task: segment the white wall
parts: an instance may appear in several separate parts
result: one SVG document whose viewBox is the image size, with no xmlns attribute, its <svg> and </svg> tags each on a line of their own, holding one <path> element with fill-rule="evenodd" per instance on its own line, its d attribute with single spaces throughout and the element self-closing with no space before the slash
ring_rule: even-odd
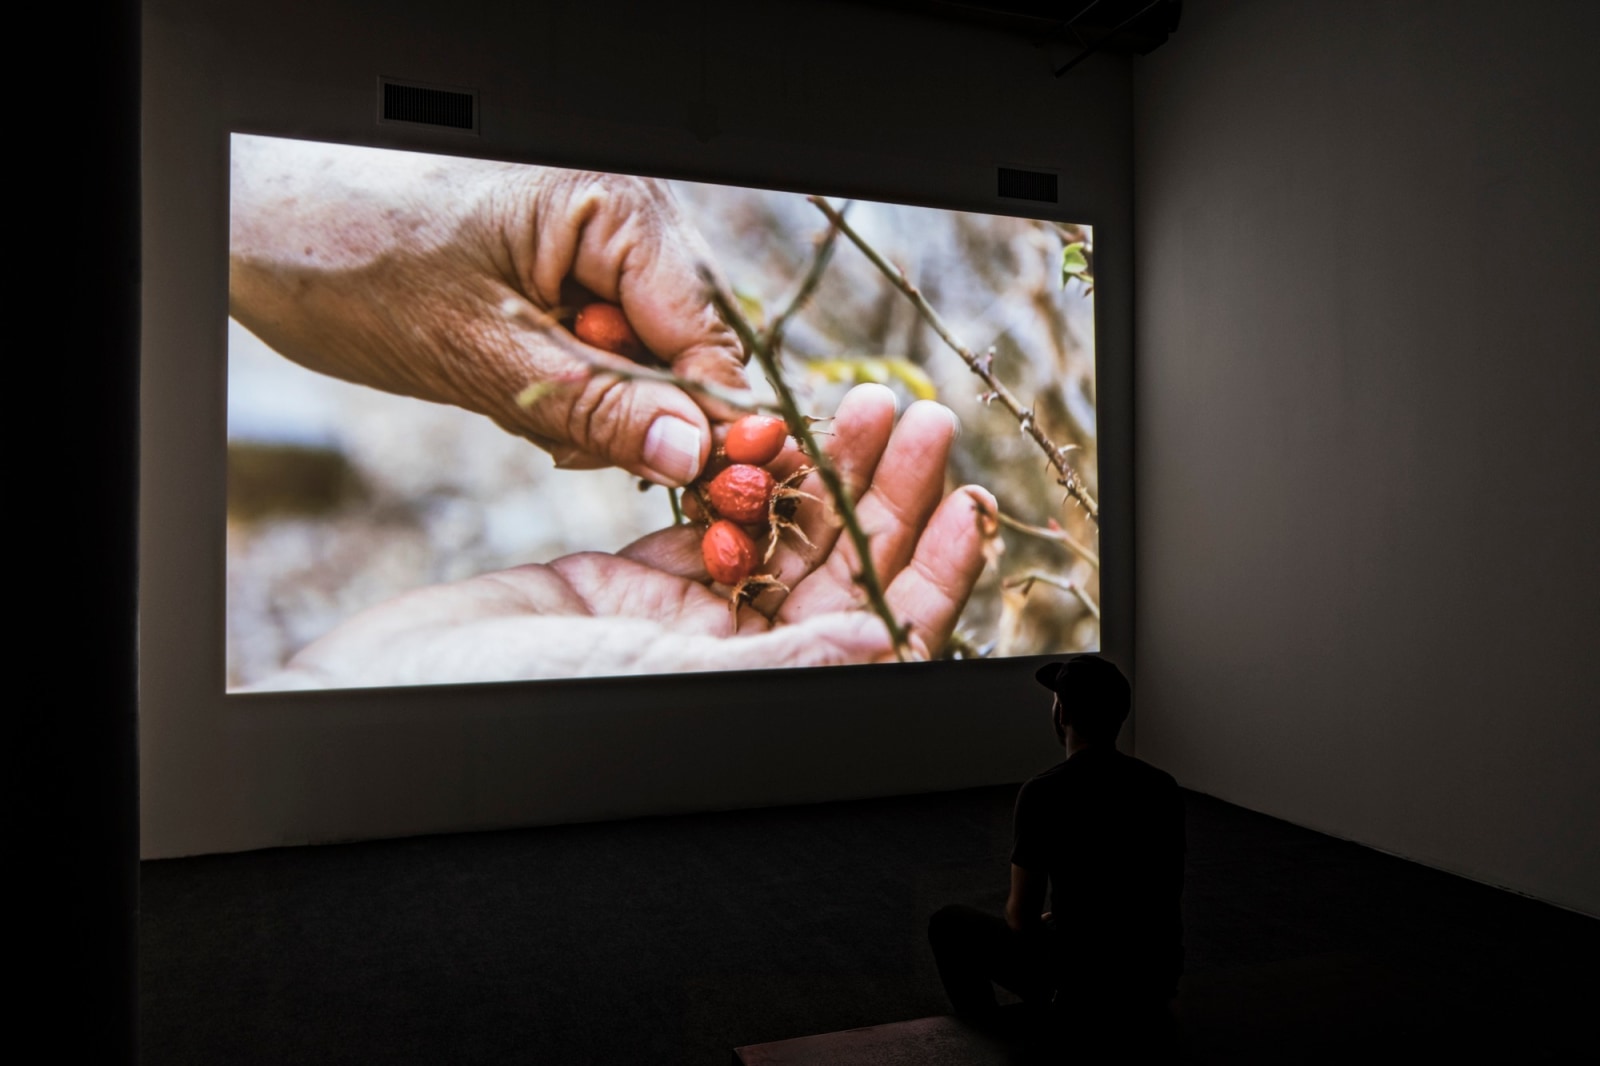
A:
<svg viewBox="0 0 1600 1066">
<path fill-rule="evenodd" d="M 1173 42 L 1136 65 L 1136 621 L 1141 755 L 1172 770 L 1183 784 L 1280 817 L 1591 913 L 1600 913 L 1600 305 L 1599 7 L 1581 0 L 1557 3 L 1191 0 Z"/>
<path fill-rule="evenodd" d="M 1130 652 L 1130 315 L 1131 95 L 1127 61 L 1102 56 L 1057 81 L 1048 55 L 1015 36 L 890 11 L 816 3 L 642 5 L 604 0 L 433 4 L 368 0 L 221 5 L 199 0 L 147 0 L 144 49 L 144 306 L 141 462 L 141 824 L 144 855 L 163 856 L 341 839 L 919 791 L 1018 780 L 1058 757 L 1029 662 L 788 673 L 759 679 L 728 677 L 228 698 L 222 692 L 227 133 L 232 129 L 755 183 L 992 210 L 997 162 L 1061 170 L 1061 216 L 1097 225 L 1105 648 L 1126 663 Z M 483 137 L 375 126 L 375 80 L 380 74 L 478 88 L 483 110 Z M 687 129 L 694 104 L 714 100 L 720 133 L 704 143 Z"/>
</svg>

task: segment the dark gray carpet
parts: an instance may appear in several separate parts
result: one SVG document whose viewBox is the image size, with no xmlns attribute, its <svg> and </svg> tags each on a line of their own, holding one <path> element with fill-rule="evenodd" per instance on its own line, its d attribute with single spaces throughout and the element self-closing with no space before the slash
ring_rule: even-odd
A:
<svg viewBox="0 0 1600 1066">
<path fill-rule="evenodd" d="M 1000 909 L 1004 897 L 1013 787 L 818 806 L 270 851 L 144 863 L 140 949 L 142 1054 L 145 1064 L 372 1063 L 722 1064 L 735 1046 L 939 1014 L 946 1008 L 925 943 L 926 916 L 947 901 Z M 1595 1005 L 1600 923 L 1191 794 L 1186 912 L 1189 966 L 1180 1007 L 1192 1059 L 1211 1062 L 1363 1062 L 1401 1050 L 1464 1061 L 1571 1062 L 1590 1040 L 1580 1023 Z"/>
</svg>

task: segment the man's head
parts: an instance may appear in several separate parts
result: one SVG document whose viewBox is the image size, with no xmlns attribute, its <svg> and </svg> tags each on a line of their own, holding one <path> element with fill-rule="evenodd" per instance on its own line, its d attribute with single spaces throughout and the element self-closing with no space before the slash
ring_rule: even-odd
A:
<svg viewBox="0 0 1600 1066">
<path fill-rule="evenodd" d="M 1130 709 L 1130 689 L 1128 681 L 1115 665 L 1097 655 L 1083 654 L 1058 662 L 1047 663 L 1036 672 L 1036 680 L 1056 694 L 1053 715 L 1058 738 L 1065 742 L 1067 729 L 1071 727 L 1080 739 L 1089 743 L 1113 743 Z"/>
</svg>

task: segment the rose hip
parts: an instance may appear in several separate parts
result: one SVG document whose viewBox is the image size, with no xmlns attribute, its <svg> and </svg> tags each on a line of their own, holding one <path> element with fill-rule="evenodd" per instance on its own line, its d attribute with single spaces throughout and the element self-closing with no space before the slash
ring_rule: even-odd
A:
<svg viewBox="0 0 1600 1066">
<path fill-rule="evenodd" d="M 713 522 L 702 539 L 702 555 L 708 572 L 714 581 L 727 586 L 736 586 L 754 571 L 757 561 L 756 547 L 751 537 L 735 523 L 725 519 Z"/>
<path fill-rule="evenodd" d="M 573 328 L 574 334 L 585 343 L 611 353 L 635 359 L 643 353 L 643 346 L 637 335 L 618 306 L 602 302 L 587 304 L 578 313 Z"/>
<path fill-rule="evenodd" d="M 707 487 L 707 494 L 712 506 L 721 517 L 745 524 L 758 524 L 766 522 L 769 516 L 769 506 L 774 486 L 774 477 L 760 466 L 738 463 L 726 468 L 716 475 Z"/>
<path fill-rule="evenodd" d="M 787 435 L 787 426 L 783 419 L 777 416 L 753 414 L 744 416 L 733 422 L 729 428 L 724 446 L 728 458 L 737 463 L 744 463 L 762 466 L 773 461 L 782 451 Z"/>
</svg>

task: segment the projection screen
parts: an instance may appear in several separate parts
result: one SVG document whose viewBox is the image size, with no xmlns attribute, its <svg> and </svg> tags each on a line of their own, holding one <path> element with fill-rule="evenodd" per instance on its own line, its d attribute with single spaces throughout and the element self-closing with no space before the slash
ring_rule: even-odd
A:
<svg viewBox="0 0 1600 1066">
<path fill-rule="evenodd" d="M 231 139 L 225 680 L 230 692 L 471 683 L 1097 651 L 1100 637 L 1092 232 L 1087 225 L 238 134 Z"/>
</svg>

